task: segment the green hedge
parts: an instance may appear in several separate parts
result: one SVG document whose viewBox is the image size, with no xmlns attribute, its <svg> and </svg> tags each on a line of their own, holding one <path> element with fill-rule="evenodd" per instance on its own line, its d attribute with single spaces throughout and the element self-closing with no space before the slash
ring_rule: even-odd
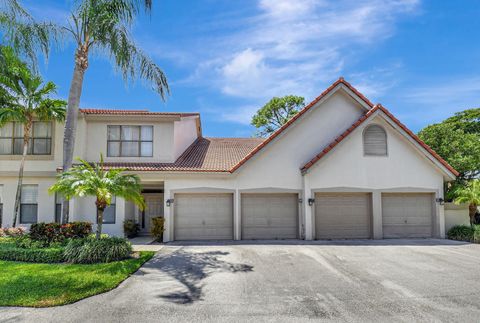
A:
<svg viewBox="0 0 480 323">
<path fill-rule="evenodd" d="M 88 264 L 93 263 L 106 263 L 114 261 L 117 261 L 129 258 L 132 251 L 131 244 L 126 239 L 114 237 L 105 237 L 107 238 L 95 239 L 91 238 L 79 239 L 71 239 L 65 248 L 64 257 L 67 262 Z"/>
<path fill-rule="evenodd" d="M 471 242 L 480 243 L 480 225 L 474 225 L 473 228 L 469 226 L 463 225 L 458 225 L 453 227 L 448 231 L 447 235 L 448 239 L 454 240 Z"/>
<path fill-rule="evenodd" d="M 19 261 L 25 262 L 42 263 L 59 263 L 64 262 L 64 248 L 50 248 L 32 249 L 28 249 L 20 248 L 9 245 L 5 246 L 0 246 L 0 260 Z"/>
</svg>

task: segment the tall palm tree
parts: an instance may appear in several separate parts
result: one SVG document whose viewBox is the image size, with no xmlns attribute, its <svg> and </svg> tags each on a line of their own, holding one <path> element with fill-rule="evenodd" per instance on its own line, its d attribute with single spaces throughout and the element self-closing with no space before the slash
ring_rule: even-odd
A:
<svg viewBox="0 0 480 323">
<path fill-rule="evenodd" d="M 150 12 L 152 0 L 82 0 L 72 13 L 69 25 L 63 28 L 74 38 L 76 46 L 73 75 L 69 92 L 64 136 L 63 157 L 63 170 L 67 170 L 72 166 L 74 145 L 80 99 L 82 91 L 84 75 L 89 65 L 89 54 L 94 51 L 108 55 L 116 69 L 120 71 L 125 81 L 140 78 L 152 83 L 154 88 L 161 96 L 163 100 L 169 92 L 169 88 L 165 74 L 133 41 L 129 32 L 135 18 L 143 7 Z M 68 203 L 63 202 L 62 222 L 68 222 Z"/>
<path fill-rule="evenodd" d="M 103 215 L 104 211 L 111 203 L 113 196 L 120 197 L 134 203 L 143 211 L 145 204 L 141 191 L 140 179 L 137 175 L 123 174 L 124 169 L 112 169 L 108 170 L 104 168 L 103 156 L 100 156 L 100 163 L 90 164 L 87 161 L 79 159 L 80 164 L 73 167 L 59 174 L 56 183 L 50 187 L 49 192 L 52 193 L 56 192 L 62 194 L 66 200 L 76 197 L 92 196 L 96 198 L 95 203 L 97 210 L 97 222 L 96 239 L 100 238 L 102 231 Z"/>
<path fill-rule="evenodd" d="M 31 71 L 26 64 L 19 59 L 12 48 L 8 47 L 0 47 L 0 128 L 9 122 L 19 123 L 23 125 L 23 149 L 19 172 L 17 189 L 14 209 L 13 226 L 15 227 L 20 209 L 21 193 L 25 161 L 28 151 L 34 120 L 43 121 L 64 121 L 66 110 L 66 102 L 62 100 L 48 98 L 56 92 L 56 85 L 52 82 L 43 83 L 42 78 Z"/>
<path fill-rule="evenodd" d="M 62 30 L 54 24 L 50 22 L 36 22 L 33 18 L 20 4 L 17 0 L 0 0 L 0 31 L 2 35 L 2 41 L 3 45 L 8 45 L 12 47 L 16 53 L 26 58 L 35 70 L 37 65 L 37 55 L 41 52 L 47 59 L 49 54 L 52 40 L 55 43 L 59 41 L 62 35 Z"/>
<path fill-rule="evenodd" d="M 464 186 L 459 187 L 454 193 L 456 197 L 454 200 L 455 204 L 468 203 L 469 205 L 469 209 L 470 225 L 473 226 L 475 222 L 475 216 L 477 209 L 480 204 L 480 179 L 476 179 L 471 181 Z"/>
</svg>

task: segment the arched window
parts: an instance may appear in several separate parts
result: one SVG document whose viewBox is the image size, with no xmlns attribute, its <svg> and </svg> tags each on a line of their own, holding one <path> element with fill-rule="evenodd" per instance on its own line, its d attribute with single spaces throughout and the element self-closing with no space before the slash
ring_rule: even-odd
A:
<svg viewBox="0 0 480 323">
<path fill-rule="evenodd" d="M 381 126 L 377 125 L 370 125 L 364 130 L 363 137 L 364 155 L 369 156 L 387 156 L 387 136 L 385 130 Z"/>
</svg>

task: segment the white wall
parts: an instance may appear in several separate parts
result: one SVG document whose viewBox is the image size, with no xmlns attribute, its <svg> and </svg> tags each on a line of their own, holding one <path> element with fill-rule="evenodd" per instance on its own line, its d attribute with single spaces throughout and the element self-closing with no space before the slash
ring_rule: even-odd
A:
<svg viewBox="0 0 480 323">
<path fill-rule="evenodd" d="M 174 160 L 178 159 L 179 156 L 196 140 L 198 136 L 197 125 L 197 121 L 198 117 L 186 117 L 174 122 L 174 146 L 173 148 Z"/>
<path fill-rule="evenodd" d="M 468 204 L 455 205 L 454 203 L 445 203 L 445 232 L 448 232 L 453 226 L 460 225 L 465 225 L 469 226 L 470 224 Z"/>
</svg>

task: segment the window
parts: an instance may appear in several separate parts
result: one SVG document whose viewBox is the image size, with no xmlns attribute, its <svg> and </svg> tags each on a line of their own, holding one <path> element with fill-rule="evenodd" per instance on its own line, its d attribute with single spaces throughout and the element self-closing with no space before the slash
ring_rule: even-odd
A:
<svg viewBox="0 0 480 323">
<path fill-rule="evenodd" d="M 22 185 L 21 197 L 20 214 L 20 224 L 28 224 L 37 223 L 38 213 L 37 215 L 38 209 L 38 185 Z"/>
<path fill-rule="evenodd" d="M 15 122 L 5 124 L 1 129 L 0 127 L 0 155 L 23 155 L 23 141 L 24 129 L 23 124 Z M 27 153 L 30 155 L 51 155 L 52 129 L 52 122 L 45 122 L 35 121 L 33 123 L 33 127 L 30 140 L 28 146 Z"/>
<path fill-rule="evenodd" d="M 62 197 L 60 194 L 56 193 L 55 196 L 55 222 L 57 223 L 61 223 L 62 209 Z"/>
<path fill-rule="evenodd" d="M 377 125 L 372 125 L 367 127 L 364 131 L 363 137 L 364 153 L 367 156 L 387 156 L 387 136 L 385 130 L 381 126 Z"/>
<path fill-rule="evenodd" d="M 109 157 L 153 157 L 153 126 L 108 126 L 107 155 Z"/>
<path fill-rule="evenodd" d="M 103 215 L 103 219 L 102 223 L 105 224 L 115 224 L 116 210 L 116 197 L 112 197 L 111 203 L 104 211 Z"/>
</svg>

